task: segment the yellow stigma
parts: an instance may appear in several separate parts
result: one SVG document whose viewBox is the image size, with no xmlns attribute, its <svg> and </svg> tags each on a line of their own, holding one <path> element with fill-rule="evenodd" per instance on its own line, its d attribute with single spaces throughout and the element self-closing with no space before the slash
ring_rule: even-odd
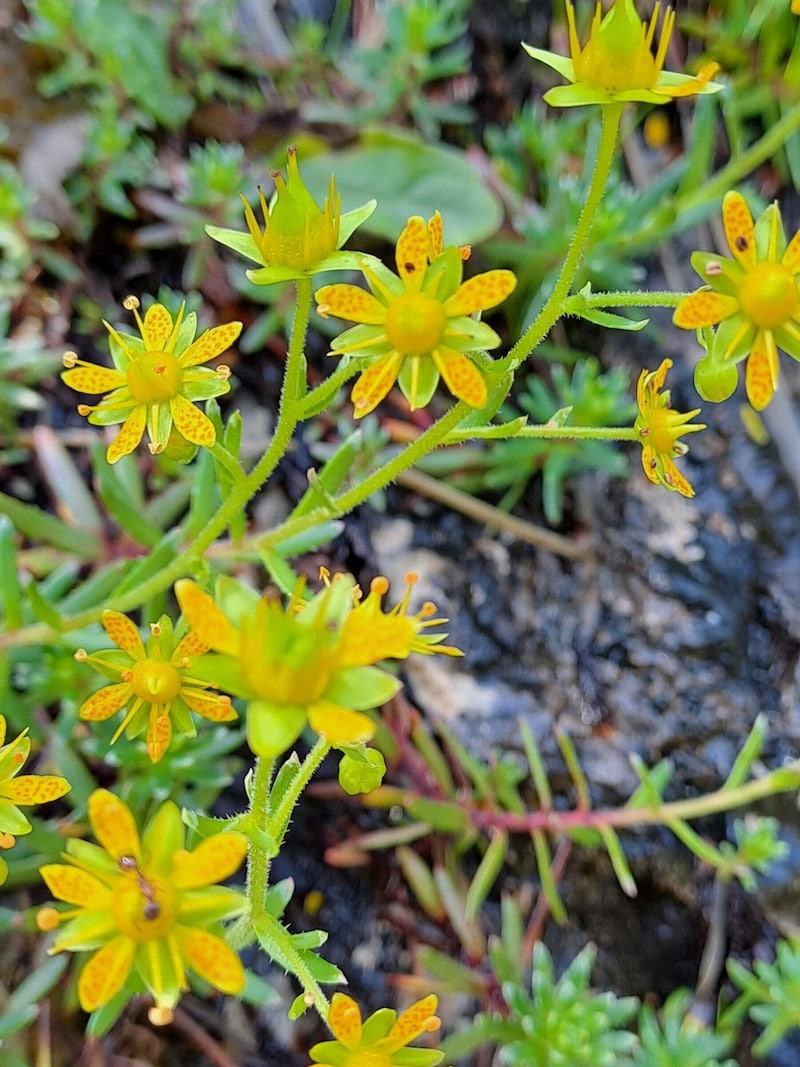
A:
<svg viewBox="0 0 800 1067">
<path fill-rule="evenodd" d="M 136 696 L 149 703 L 168 703 L 177 697 L 181 688 L 181 681 L 179 671 L 171 664 L 162 660 L 144 659 L 134 665 L 130 673 L 130 683 Z"/>
<path fill-rule="evenodd" d="M 393 300 L 387 311 L 386 318 L 386 334 L 394 348 L 405 355 L 421 355 L 432 351 L 440 341 L 446 321 L 444 309 L 441 303 L 421 293 L 405 293 Z"/>
<path fill-rule="evenodd" d="M 796 279 L 786 268 L 777 263 L 767 261 L 758 264 L 747 272 L 739 291 L 741 310 L 748 319 L 759 327 L 774 328 L 782 325 L 793 315 L 800 301 Z"/>
<path fill-rule="evenodd" d="M 180 367 L 174 354 L 163 352 L 147 352 L 133 360 L 127 370 L 127 384 L 135 400 L 141 403 L 156 403 L 176 396 L 180 382 Z"/>
</svg>

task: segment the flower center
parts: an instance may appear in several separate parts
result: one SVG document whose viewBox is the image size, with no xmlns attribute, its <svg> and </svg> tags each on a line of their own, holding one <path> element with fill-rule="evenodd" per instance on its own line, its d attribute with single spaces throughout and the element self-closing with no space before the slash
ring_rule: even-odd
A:
<svg viewBox="0 0 800 1067">
<path fill-rule="evenodd" d="M 739 291 L 740 306 L 745 316 L 753 323 L 760 327 L 771 328 L 781 326 L 791 317 L 798 307 L 799 296 L 796 278 L 783 265 L 772 262 L 762 262 L 749 270 Z"/>
<path fill-rule="evenodd" d="M 175 897 L 168 885 L 150 877 L 135 865 L 117 880 L 112 898 L 111 909 L 117 927 L 120 933 L 137 941 L 145 941 L 163 938 L 173 926 L 176 909 Z"/>
<path fill-rule="evenodd" d="M 420 355 L 431 352 L 441 339 L 446 320 L 446 316 L 442 304 L 422 293 L 405 293 L 393 300 L 386 313 L 386 333 L 393 347 L 400 353 L 406 355 Z"/>
<path fill-rule="evenodd" d="M 173 354 L 165 352 L 147 352 L 133 359 L 127 371 L 127 382 L 134 399 L 143 403 L 153 403 L 172 398 L 177 394 L 180 380 L 180 369 L 177 359 Z"/>
<path fill-rule="evenodd" d="M 168 703 L 177 697 L 181 688 L 181 680 L 179 672 L 172 664 L 161 660 L 151 659 L 144 659 L 134 665 L 131 671 L 130 683 L 137 697 L 149 703 L 156 703 L 163 704 Z"/>
</svg>

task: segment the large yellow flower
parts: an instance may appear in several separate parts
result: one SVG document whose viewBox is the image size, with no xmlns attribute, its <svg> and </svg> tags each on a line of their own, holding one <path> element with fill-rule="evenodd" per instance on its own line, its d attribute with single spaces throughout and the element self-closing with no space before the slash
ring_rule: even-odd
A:
<svg viewBox="0 0 800 1067">
<path fill-rule="evenodd" d="M 440 1021 L 436 1015 L 437 997 L 430 995 L 414 1003 L 398 1017 L 393 1009 L 380 1009 L 362 1023 L 361 1012 L 356 1002 L 346 994 L 336 993 L 332 999 L 328 1022 L 335 1040 L 318 1043 L 310 1049 L 310 1055 L 316 1067 L 435 1067 L 443 1058 L 443 1053 L 434 1049 L 407 1048 L 408 1044 L 424 1033 L 432 1033 L 439 1029 Z"/>
<path fill-rule="evenodd" d="M 229 367 L 220 364 L 215 370 L 198 366 L 224 353 L 239 335 L 243 325 L 236 321 L 209 329 L 195 339 L 197 316 L 193 313 L 185 316 L 183 304 L 174 320 L 166 307 L 157 303 L 150 306 L 143 319 L 138 315 L 139 301 L 134 297 L 127 297 L 123 305 L 134 314 L 141 337 L 122 334 L 104 321 L 110 335 L 110 350 L 115 369 L 102 367 L 80 359 L 75 352 L 65 353 L 63 379 L 72 389 L 89 394 L 108 393 L 96 406 L 79 405 L 78 411 L 96 425 L 124 424 L 107 451 L 108 462 L 113 463 L 137 448 L 146 427 L 152 455 L 165 451 L 174 427 L 182 439 L 196 446 L 209 447 L 215 443 L 216 434 L 212 421 L 193 403 L 229 392 Z"/>
<path fill-rule="evenodd" d="M 333 339 L 332 355 L 352 354 L 368 362 L 351 393 L 356 418 L 373 411 L 397 380 L 412 409 L 425 406 L 430 400 L 441 376 L 454 396 L 477 408 L 485 404 L 488 390 L 483 375 L 464 353 L 497 347 L 501 340 L 491 328 L 472 317 L 475 313 L 495 307 L 513 291 L 517 281 L 510 270 L 494 270 L 479 274 L 462 283 L 463 257 L 469 250 L 443 246 L 441 215 L 437 212 L 427 225 L 420 216 L 410 218 L 396 245 L 397 276 L 375 259 L 360 265 L 372 293 L 354 285 L 340 284 L 321 287 L 316 296 L 320 312 L 360 324 Z"/>
<path fill-rule="evenodd" d="M 607 105 L 629 101 L 664 103 L 671 98 L 717 92 L 723 87 L 711 80 L 720 67 L 715 63 L 706 64 L 696 77 L 662 70 L 675 23 L 675 14 L 671 7 L 665 7 L 660 37 L 655 55 L 652 51 L 662 5 L 656 2 L 649 22 L 646 26 L 637 15 L 632 0 L 615 0 L 605 17 L 598 0 L 586 45 L 582 48 L 578 38 L 573 3 L 565 0 L 569 32 L 570 58 L 523 44 L 529 55 L 554 69 L 571 84 L 554 88 L 545 94 L 544 99 L 553 106 Z"/>
<path fill-rule="evenodd" d="M 642 461 L 644 472 L 650 481 L 688 497 L 694 497 L 694 489 L 676 466 L 672 459 L 685 455 L 689 447 L 678 439 L 683 435 L 705 429 L 705 424 L 687 424 L 700 412 L 699 408 L 687 413 L 680 413 L 670 407 L 670 390 L 661 391 L 664 385 L 667 372 L 672 365 L 671 359 L 664 359 L 656 372 L 641 371 L 637 387 L 637 400 L 639 411 L 635 424 L 635 430 L 643 448 Z"/>
<path fill-rule="evenodd" d="M 206 839 L 189 852 L 184 847 L 184 828 L 178 807 L 170 801 L 162 804 L 140 838 L 132 813 L 123 801 L 102 788 L 89 795 L 88 819 L 100 847 L 74 838 L 68 842 L 63 864 L 46 864 L 39 869 L 54 898 L 74 906 L 70 911 L 43 908 L 36 919 L 41 929 L 50 930 L 64 923 L 50 951 L 93 951 L 78 980 L 78 999 L 84 1011 L 94 1012 L 118 996 L 147 990 L 155 999 L 152 1021 L 167 1022 L 187 982 L 187 968 L 224 993 L 237 994 L 244 988 L 245 974 L 240 960 L 219 935 L 221 921 L 243 913 L 247 906 L 246 898 L 237 891 L 216 884 L 236 872 L 248 850 L 245 835 L 227 831 Z"/>
<path fill-rule="evenodd" d="M 787 243 L 777 203 L 770 205 L 755 224 L 743 196 L 732 190 L 723 199 L 723 225 L 733 260 L 706 252 L 695 252 L 691 259 L 694 268 L 707 284 L 681 301 L 674 314 L 674 322 L 684 329 L 699 329 L 718 325 L 706 357 L 699 362 L 695 376 L 695 383 L 702 398 L 714 401 L 727 399 L 735 389 L 738 379 L 735 365 L 746 359 L 746 392 L 752 406 L 760 411 L 771 401 L 778 384 L 778 347 L 800 361 L 800 231 Z M 713 393 L 707 385 L 712 380 L 717 388 Z"/>
<path fill-rule="evenodd" d="M 49 775 L 18 775 L 30 753 L 31 743 L 26 729 L 12 741 L 5 745 L 6 721 L 4 716 L 0 714 L 0 849 L 10 849 L 15 843 L 16 837 L 30 833 L 32 828 L 27 816 L 20 811 L 20 807 L 49 802 L 66 794 L 71 788 L 70 784 L 64 777 Z M 8 869 L 5 860 L 0 857 L 0 885 L 5 882 Z"/>
<path fill-rule="evenodd" d="M 132 737 L 145 732 L 148 755 L 153 762 L 159 761 L 170 744 L 174 724 L 182 733 L 196 735 L 191 710 L 213 722 L 229 721 L 238 718 L 229 697 L 207 691 L 215 683 L 195 678 L 191 672 L 193 665 L 209 650 L 209 646 L 193 631 L 176 641 L 171 622 L 166 615 L 151 627 L 151 634 L 145 646 L 135 624 L 123 614 L 106 609 L 101 616 L 101 622 L 108 635 L 120 651 L 104 650 L 90 654 L 80 649 L 75 657 L 111 677 L 119 677 L 120 681 L 102 688 L 87 699 L 79 710 L 80 719 L 91 721 L 104 721 L 123 708 L 129 709 L 111 741 L 112 745 L 126 728 Z"/>
</svg>

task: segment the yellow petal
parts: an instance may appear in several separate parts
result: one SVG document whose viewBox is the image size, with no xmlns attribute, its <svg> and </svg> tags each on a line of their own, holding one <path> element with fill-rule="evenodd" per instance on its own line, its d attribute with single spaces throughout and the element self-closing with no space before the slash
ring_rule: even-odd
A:
<svg viewBox="0 0 800 1067">
<path fill-rule="evenodd" d="M 332 744 L 354 744 L 370 740 L 374 735 L 376 726 L 367 716 L 327 701 L 320 701 L 310 707 L 308 713 L 309 724 L 313 730 Z"/>
<path fill-rule="evenodd" d="M 212 422 L 202 411 L 183 396 L 179 394 L 169 399 L 170 411 L 176 427 L 183 436 L 191 443 L 205 447 L 211 447 L 216 441 L 216 432 Z"/>
<path fill-rule="evenodd" d="M 59 900 L 88 909 L 100 910 L 110 906 L 112 891 L 93 875 L 79 868 L 63 864 L 47 864 L 40 867 L 40 873 L 45 883 L 54 897 Z"/>
<path fill-rule="evenodd" d="M 212 598 L 193 582 L 183 578 L 175 584 L 175 592 L 182 611 L 192 628 L 208 646 L 216 651 L 233 656 L 238 654 L 240 646 L 239 635 L 230 621 L 218 607 Z"/>
<path fill-rule="evenodd" d="M 180 640 L 171 657 L 171 663 L 181 666 L 186 657 L 193 658 L 209 651 L 209 646 L 195 631 L 191 631 Z"/>
<path fill-rule="evenodd" d="M 157 714 L 152 709 L 146 737 L 146 745 L 149 758 L 154 763 L 158 763 L 161 759 L 169 746 L 172 734 L 171 720 L 169 714 Z"/>
<path fill-rule="evenodd" d="M 139 835 L 131 811 L 124 802 L 107 790 L 99 789 L 90 794 L 88 805 L 88 818 L 95 836 L 99 843 L 115 858 L 125 855 L 132 855 L 139 860 L 140 853 Z"/>
<path fill-rule="evenodd" d="M 800 273 L 800 230 L 798 230 L 790 242 L 782 259 L 782 264 L 790 273 L 795 274 Z"/>
<path fill-rule="evenodd" d="M 431 261 L 439 255 L 443 249 L 443 220 L 440 212 L 436 211 L 427 224 L 428 238 L 428 253 Z"/>
<path fill-rule="evenodd" d="M 238 715 L 231 702 L 230 698 L 226 696 L 194 690 L 188 690 L 184 688 L 181 692 L 181 697 L 192 711 L 213 722 L 225 722 L 237 720 Z"/>
<path fill-rule="evenodd" d="M 109 463 L 114 464 L 123 456 L 131 453 L 140 442 L 144 431 L 146 419 L 146 405 L 140 404 L 129 414 L 116 437 L 112 442 L 107 451 L 107 459 Z"/>
<path fill-rule="evenodd" d="M 168 310 L 162 305 L 157 303 L 150 306 L 145 315 L 143 321 L 142 336 L 148 351 L 153 352 L 159 352 L 163 351 L 173 329 L 173 320 Z"/>
<path fill-rule="evenodd" d="M 765 337 L 759 336 L 758 340 L 747 360 L 745 382 L 747 397 L 755 411 L 763 410 L 770 402 L 777 388 L 778 374 L 778 359 L 777 352 L 772 334 L 768 333 Z"/>
<path fill-rule="evenodd" d="M 111 640 L 122 650 L 128 653 L 136 660 L 144 658 L 144 649 L 138 628 L 127 616 L 115 611 L 106 610 L 101 613 L 101 623 Z"/>
<path fill-rule="evenodd" d="M 14 803 L 25 806 L 35 804 L 47 803 L 64 795 L 70 790 L 71 786 L 63 777 L 48 775 L 23 775 L 6 781 L 0 784 L 0 795 L 10 800 Z"/>
<path fill-rule="evenodd" d="M 373 410 L 384 398 L 395 383 L 403 357 L 400 353 L 392 352 L 388 356 L 382 357 L 363 371 L 351 392 L 351 400 L 354 406 L 354 414 L 356 418 L 361 418 Z"/>
<path fill-rule="evenodd" d="M 85 966 L 78 981 L 78 994 L 79 1002 L 83 1010 L 90 1013 L 108 1003 L 123 987 L 130 973 L 136 950 L 136 943 L 133 939 L 123 936 L 119 936 L 102 947 L 94 954 Z"/>
<path fill-rule="evenodd" d="M 437 1006 L 438 1000 L 435 995 L 430 995 L 412 1004 L 397 1020 L 383 1042 L 387 1051 L 394 1052 L 404 1047 L 424 1032 L 432 1032 L 438 1029 L 440 1025 L 440 1019 L 434 1014 Z"/>
<path fill-rule="evenodd" d="M 711 62 L 704 65 L 695 77 L 686 80 L 677 85 L 666 87 L 653 86 L 653 91 L 671 98 L 681 98 L 693 95 L 708 85 L 721 68 L 717 62 Z"/>
<path fill-rule="evenodd" d="M 247 840 L 243 834 L 233 831 L 218 834 L 204 840 L 191 852 L 182 851 L 175 854 L 172 875 L 172 884 L 179 889 L 190 889 L 212 885 L 230 876 L 239 868 L 247 852 Z"/>
<path fill-rule="evenodd" d="M 659 484 L 659 477 L 657 472 L 658 464 L 657 454 L 651 445 L 645 445 L 642 452 L 642 463 L 645 474 L 650 481 L 655 484 Z"/>
<path fill-rule="evenodd" d="M 665 455 L 661 457 L 663 468 L 663 472 L 661 476 L 658 480 L 666 487 L 677 491 L 682 495 L 691 499 L 695 495 L 694 490 L 690 483 L 678 469 L 672 459 Z"/>
<path fill-rule="evenodd" d="M 221 939 L 203 930 L 183 928 L 178 928 L 176 934 L 182 956 L 199 976 L 223 993 L 235 995 L 243 991 L 245 983 L 245 973 L 239 956 Z"/>
<path fill-rule="evenodd" d="M 451 393 L 474 408 L 482 407 L 486 402 L 488 393 L 485 381 L 477 367 L 463 354 L 454 350 L 440 348 L 434 352 L 434 361 Z"/>
<path fill-rule="evenodd" d="M 63 372 L 61 376 L 63 381 L 71 388 L 84 393 L 91 394 L 106 393 L 126 385 L 127 381 L 126 375 L 116 370 L 99 366 L 81 366 Z"/>
<path fill-rule="evenodd" d="M 206 331 L 189 346 L 179 358 L 179 365 L 183 368 L 194 366 L 208 361 L 224 353 L 238 337 L 242 329 L 242 322 L 233 322 L 214 327 Z"/>
<path fill-rule="evenodd" d="M 133 693 L 132 686 L 128 683 L 119 683 L 104 687 L 87 699 L 79 710 L 79 718 L 84 721 L 104 721 L 122 708 Z"/>
<path fill-rule="evenodd" d="M 398 273 L 408 292 L 418 292 L 422 286 L 428 262 L 428 232 L 426 224 L 421 217 L 416 216 L 409 219 L 397 242 L 396 249 L 396 262 Z"/>
<path fill-rule="evenodd" d="M 379 324 L 385 322 L 387 308 L 378 301 L 372 293 L 355 285 L 343 284 L 336 284 L 321 288 L 316 295 L 319 313 L 325 317 L 331 315 L 350 321 L 363 324 Z"/>
<path fill-rule="evenodd" d="M 726 194 L 723 201 L 722 215 L 725 234 L 731 251 L 734 257 L 741 266 L 746 269 L 754 266 L 756 262 L 755 239 L 753 218 L 744 198 L 738 192 L 732 191 Z"/>
<path fill-rule="evenodd" d="M 479 274 L 465 281 L 451 297 L 444 304 L 445 311 L 448 316 L 468 315 L 497 306 L 513 291 L 516 285 L 516 277 L 510 270 L 498 269 Z"/>
<path fill-rule="evenodd" d="M 717 324 L 727 317 L 736 312 L 739 306 L 738 300 L 732 296 L 721 294 L 709 289 L 703 288 L 689 295 L 680 302 L 674 313 L 673 321 L 677 326 L 687 329 L 696 329 Z"/>
<path fill-rule="evenodd" d="M 350 1051 L 357 1049 L 361 1042 L 362 1030 L 362 1023 L 361 1014 L 358 1004 L 348 995 L 338 992 L 333 995 L 331 1003 L 328 1020 L 328 1024 L 336 1040 Z"/>
</svg>

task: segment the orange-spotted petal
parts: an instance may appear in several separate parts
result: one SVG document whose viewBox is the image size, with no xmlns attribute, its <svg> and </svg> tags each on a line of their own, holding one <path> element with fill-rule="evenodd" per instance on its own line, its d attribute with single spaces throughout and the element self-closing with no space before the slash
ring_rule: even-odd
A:
<svg viewBox="0 0 800 1067">
<path fill-rule="evenodd" d="M 93 875 L 77 867 L 59 864 L 46 864 L 39 868 L 41 876 L 54 897 L 67 903 L 90 909 L 103 909 L 111 903 L 112 890 Z"/>
<path fill-rule="evenodd" d="M 800 271 L 800 229 L 795 234 L 788 246 L 781 261 L 783 266 L 791 273 L 797 275 Z"/>
<path fill-rule="evenodd" d="M 127 384 L 127 378 L 125 374 L 114 369 L 97 366 L 88 366 L 84 365 L 62 372 L 62 379 L 70 388 L 89 394 L 97 394 L 109 392 Z"/>
<path fill-rule="evenodd" d="M 755 235 L 753 218 L 744 198 L 738 192 L 732 191 L 726 194 L 723 201 L 722 214 L 724 231 L 731 251 L 737 262 L 746 269 L 756 265 Z"/>
<path fill-rule="evenodd" d="M 78 999 L 83 1010 L 90 1013 L 107 1004 L 123 987 L 130 973 L 133 963 L 137 944 L 131 937 L 119 936 L 106 944 L 93 955 L 83 969 L 78 982 Z"/>
<path fill-rule="evenodd" d="M 233 322 L 214 327 L 206 331 L 189 346 L 178 359 L 179 365 L 183 368 L 194 366 L 209 361 L 225 352 L 238 337 L 241 332 L 243 323 Z"/>
<path fill-rule="evenodd" d="M 693 293 L 681 300 L 673 315 L 673 321 L 677 326 L 688 329 L 696 329 L 717 324 L 738 310 L 739 302 L 735 297 L 719 293 L 712 290 L 703 288 Z"/>
<path fill-rule="evenodd" d="M 460 285 L 458 289 L 444 304 L 445 313 L 449 316 L 471 315 L 475 312 L 492 308 L 501 303 L 516 287 L 516 277 L 510 270 L 498 269 L 476 275 Z"/>
<path fill-rule="evenodd" d="M 216 431 L 210 419 L 197 407 L 179 393 L 169 400 L 170 411 L 176 427 L 186 440 L 199 446 L 210 447 L 216 442 Z"/>
<path fill-rule="evenodd" d="M 309 724 L 314 731 L 332 744 L 357 744 L 371 739 L 374 735 L 376 726 L 367 716 L 327 701 L 320 701 L 309 708 L 308 717 Z"/>
<path fill-rule="evenodd" d="M 131 683 L 116 683 L 102 688 L 86 700 L 79 710 L 79 718 L 84 721 L 104 721 L 122 708 L 133 693 Z"/>
<path fill-rule="evenodd" d="M 351 393 L 351 400 L 354 406 L 354 414 L 356 418 L 361 418 L 373 410 L 384 398 L 395 383 L 403 358 L 400 353 L 392 352 L 369 366 L 362 372 Z"/>
<path fill-rule="evenodd" d="M 663 455 L 661 459 L 664 469 L 662 477 L 657 480 L 669 488 L 676 490 L 682 495 L 688 498 L 694 497 L 695 493 L 693 488 L 688 480 L 681 472 L 670 457 Z"/>
<path fill-rule="evenodd" d="M 144 648 L 139 631 L 133 621 L 121 613 L 109 610 L 102 611 L 100 622 L 111 640 L 121 649 L 137 660 L 143 659 L 145 655 Z"/>
<path fill-rule="evenodd" d="M 362 1022 L 361 1013 L 358 1005 L 352 998 L 345 994 L 337 992 L 332 997 L 328 1020 L 328 1024 L 335 1038 L 347 1049 L 352 1051 L 358 1048 L 361 1043 L 362 1031 Z"/>
<path fill-rule="evenodd" d="M 430 995 L 411 1005 L 406 1011 L 401 1014 L 382 1043 L 388 1051 L 394 1052 L 404 1047 L 424 1032 L 434 1032 L 440 1028 L 440 1019 L 435 1015 L 438 1000 L 435 995 Z"/>
<path fill-rule="evenodd" d="M 194 631 L 190 631 L 179 642 L 170 658 L 172 663 L 180 666 L 187 657 L 192 658 L 206 653 L 209 649 L 209 645 Z"/>
<path fill-rule="evenodd" d="M 176 853 L 173 859 L 172 884 L 179 889 L 192 889 L 211 885 L 232 875 L 240 866 L 247 852 L 247 838 L 236 830 L 218 834 L 204 840 L 191 852 L 183 851 Z"/>
<path fill-rule="evenodd" d="M 486 383 L 480 372 L 470 360 L 460 352 L 440 347 L 433 355 L 434 361 L 451 393 L 474 408 L 482 407 L 486 402 L 488 394 Z"/>
<path fill-rule="evenodd" d="M 226 994 L 235 995 L 243 991 L 245 983 L 245 973 L 239 956 L 220 938 L 203 930 L 184 928 L 177 928 L 176 935 L 181 954 L 186 961 L 198 975 L 217 989 Z"/>
<path fill-rule="evenodd" d="M 140 841 L 133 815 L 125 803 L 113 794 L 103 788 L 90 793 L 88 804 L 88 815 L 90 824 L 97 840 L 115 859 L 125 855 L 132 855 L 139 860 L 140 854 Z"/>
<path fill-rule="evenodd" d="M 191 710 L 212 722 L 226 722 L 233 721 L 239 717 L 233 706 L 229 697 L 222 695 L 204 692 L 199 690 L 189 690 L 185 688 L 181 690 L 181 697 Z"/>
<path fill-rule="evenodd" d="M 133 452 L 140 442 L 145 428 L 147 408 L 143 403 L 134 408 L 124 422 L 118 434 L 108 447 L 107 454 L 107 461 L 112 464 L 117 462 L 120 458 Z"/>
<path fill-rule="evenodd" d="M 153 709 L 150 714 L 150 718 L 146 738 L 146 746 L 149 758 L 154 763 L 159 762 L 169 746 L 172 735 L 172 728 L 169 714 L 159 714 Z"/>
<path fill-rule="evenodd" d="M 428 263 L 428 230 L 423 218 L 416 216 L 409 219 L 397 242 L 396 249 L 396 262 L 398 273 L 408 292 L 418 292 L 422 285 Z"/>
<path fill-rule="evenodd" d="M 46 803 L 65 795 L 71 788 L 70 784 L 63 777 L 50 775 L 22 775 L 0 783 L 0 796 L 4 797 L 16 804 L 25 806 L 29 805 Z"/>
<path fill-rule="evenodd" d="M 747 360 L 745 382 L 746 392 L 749 402 L 756 411 L 763 410 L 770 402 L 777 388 L 778 376 L 778 354 L 772 334 L 760 335 Z"/>
<path fill-rule="evenodd" d="M 153 352 L 163 351 L 173 331 L 173 321 L 171 315 L 164 305 L 156 303 L 148 309 L 141 324 L 141 331 L 143 340 L 148 351 Z"/>
<path fill-rule="evenodd" d="M 319 313 L 324 317 L 331 315 L 353 322 L 371 325 L 383 323 L 386 318 L 386 307 L 378 301 L 374 295 L 366 290 L 357 286 L 348 284 L 336 284 L 321 288 L 316 295 Z"/>
<path fill-rule="evenodd" d="M 659 484 L 660 479 L 657 472 L 658 464 L 658 460 L 657 453 L 651 445 L 644 445 L 642 452 L 642 463 L 644 472 L 649 480 L 655 484 Z"/>
<path fill-rule="evenodd" d="M 441 254 L 443 247 L 443 220 L 440 212 L 437 210 L 427 224 L 428 238 L 428 254 L 431 261 Z"/>
<path fill-rule="evenodd" d="M 236 656 L 240 648 L 239 635 L 230 621 L 218 607 L 212 598 L 193 582 L 183 578 L 176 583 L 175 592 L 183 613 L 192 628 L 211 649 L 229 655 Z"/>
</svg>

